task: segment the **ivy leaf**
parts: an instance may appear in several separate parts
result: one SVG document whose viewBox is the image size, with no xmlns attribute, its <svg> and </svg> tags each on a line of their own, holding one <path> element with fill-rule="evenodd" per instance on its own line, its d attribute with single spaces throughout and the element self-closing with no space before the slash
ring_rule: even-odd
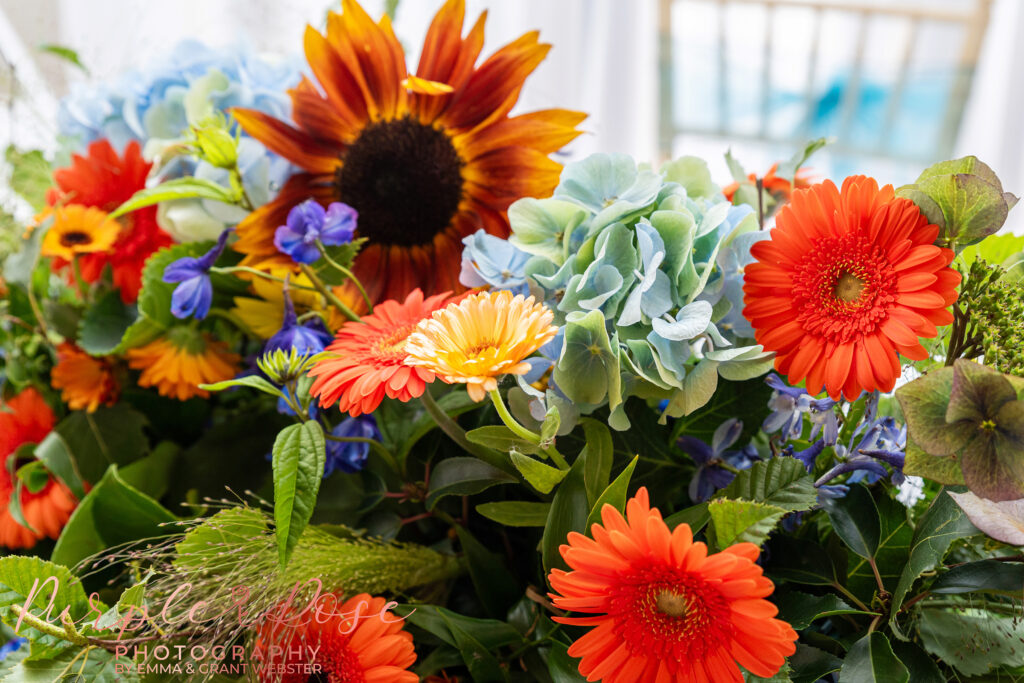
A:
<svg viewBox="0 0 1024 683">
<path fill-rule="evenodd" d="M 511 475 L 487 463 L 472 457 L 456 457 L 445 459 L 438 463 L 431 474 L 430 489 L 426 499 L 426 507 L 432 510 L 440 499 L 449 495 L 473 495 L 493 486 L 501 484 L 516 483 L 517 479 Z"/>
<path fill-rule="evenodd" d="M 953 540 L 975 534 L 977 530 L 960 509 L 946 491 L 941 491 L 919 521 L 914 533 L 908 559 L 902 571 L 891 601 L 889 624 L 894 634 L 901 639 L 906 639 L 901 632 L 896 618 L 906 596 L 915 581 L 922 573 L 931 569 L 941 562 Z"/>
<path fill-rule="evenodd" d="M 874 631 L 856 642 L 849 650 L 843 664 L 839 677 L 840 683 L 909 683 L 910 674 L 906 667 L 895 655 L 887 638 L 880 632 Z"/>
<path fill-rule="evenodd" d="M 522 501 L 500 501 L 480 504 L 476 507 L 476 511 L 483 516 L 505 526 L 518 527 L 543 527 L 546 523 L 551 507 L 550 503 Z"/>
<path fill-rule="evenodd" d="M 280 567 L 285 567 L 311 516 L 323 476 L 326 458 L 325 440 L 320 424 L 314 420 L 300 424 L 290 425 L 280 432 L 273 447 L 274 516 Z"/>
</svg>

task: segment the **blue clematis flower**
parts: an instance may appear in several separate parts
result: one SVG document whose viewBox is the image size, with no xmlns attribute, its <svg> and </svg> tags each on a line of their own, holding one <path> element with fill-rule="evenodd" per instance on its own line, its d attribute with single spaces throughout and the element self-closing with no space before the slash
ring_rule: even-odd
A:
<svg viewBox="0 0 1024 683">
<path fill-rule="evenodd" d="M 838 437 L 838 421 L 834 411 L 835 401 L 829 398 L 815 399 L 800 388 L 790 387 L 777 376 L 773 374 L 767 377 L 765 381 L 774 391 L 769 403 L 772 412 L 764 421 L 762 429 L 769 434 L 779 431 L 784 441 L 799 437 L 802 432 L 804 415 L 808 416 L 813 424 L 809 439 L 814 440 L 821 432 L 824 437 L 824 445 L 834 445 Z"/>
<path fill-rule="evenodd" d="M 824 439 L 819 439 L 813 443 L 806 449 L 799 451 L 795 451 L 793 445 L 788 445 L 782 450 L 783 454 L 800 460 L 804 465 L 808 472 L 812 472 L 818 456 L 823 452 L 825 445 Z"/>
<path fill-rule="evenodd" d="M 224 249 L 230 230 L 223 230 L 215 246 L 201 257 L 184 257 L 173 262 L 165 268 L 162 278 L 165 283 L 179 283 L 172 294 L 171 311 L 175 317 L 182 319 L 192 316 L 201 321 L 208 315 L 212 301 L 213 289 L 209 272 Z"/>
<path fill-rule="evenodd" d="M 277 228 L 274 239 L 274 243 L 278 250 L 288 255 L 298 263 L 313 263 L 321 258 L 317 242 L 327 246 L 338 246 L 351 241 L 355 231 L 358 215 L 355 209 L 346 204 L 338 202 L 331 203 L 326 210 L 313 199 L 307 199 L 290 210 L 285 225 Z"/>
<path fill-rule="evenodd" d="M 330 476 L 337 468 L 346 473 L 353 473 L 362 470 L 366 465 L 370 444 L 366 442 L 353 441 L 347 442 L 327 440 L 327 457 L 325 466 L 324 477 Z M 372 415 L 362 415 L 354 418 L 348 417 L 332 429 L 332 435 L 337 437 L 350 438 L 354 437 L 378 440 L 382 437 Z"/>
<path fill-rule="evenodd" d="M 519 249 L 508 241 L 489 234 L 482 229 L 463 239 L 464 248 L 459 280 L 464 286 L 472 288 L 490 285 L 493 289 L 508 290 L 515 294 L 529 295 L 529 286 L 526 280 L 525 266 L 531 255 Z"/>
<path fill-rule="evenodd" d="M 0 661 L 5 660 L 10 655 L 18 650 L 25 644 L 29 642 L 28 639 L 21 637 L 15 637 L 0 646 Z"/>
<path fill-rule="evenodd" d="M 904 480 L 902 469 L 905 461 L 906 435 L 906 426 L 898 427 L 893 417 L 884 417 L 873 421 L 862 423 L 855 432 L 848 446 L 838 445 L 834 449 L 840 461 L 817 480 L 814 484 L 819 487 L 844 474 L 852 473 L 846 484 L 863 481 L 870 484 L 890 475 L 893 483 L 899 486 Z M 891 476 L 885 465 L 889 466 L 892 471 Z"/>
<path fill-rule="evenodd" d="M 722 423 L 714 432 L 711 446 L 696 437 L 684 436 L 677 439 L 677 446 L 692 457 L 698 466 L 689 486 L 689 496 L 694 503 L 706 501 L 718 490 L 728 485 L 735 477 L 734 473 L 722 468 L 720 464 L 725 463 L 737 469 L 747 469 L 759 458 L 755 447 L 751 443 L 739 450 L 726 450 L 738 440 L 743 428 L 743 423 L 734 417 Z"/>
<path fill-rule="evenodd" d="M 284 317 L 282 327 L 265 344 L 264 353 L 269 353 L 276 350 L 288 351 L 293 348 L 305 355 L 313 355 L 323 351 L 332 338 L 331 334 L 327 331 L 319 317 L 314 318 L 311 323 L 299 324 L 292 299 L 286 290 L 284 294 Z"/>
</svg>

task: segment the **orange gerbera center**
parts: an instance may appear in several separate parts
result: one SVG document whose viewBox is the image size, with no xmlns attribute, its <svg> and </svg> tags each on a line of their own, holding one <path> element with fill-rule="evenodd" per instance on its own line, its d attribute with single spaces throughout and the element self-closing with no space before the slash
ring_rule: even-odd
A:
<svg viewBox="0 0 1024 683">
<path fill-rule="evenodd" d="M 394 364 L 402 364 L 407 355 L 405 351 L 405 346 L 409 336 L 417 326 L 413 324 L 406 324 L 380 337 L 373 348 L 374 359 L 380 363 L 389 365 Z"/>
<path fill-rule="evenodd" d="M 887 317 L 889 308 L 895 303 L 896 287 L 896 274 L 880 246 L 859 232 L 848 236 L 821 240 L 804 257 L 795 270 L 792 291 L 798 320 L 807 332 L 817 334 L 837 343 L 846 343 L 859 334 L 871 334 Z"/>
<path fill-rule="evenodd" d="M 367 126 L 343 154 L 343 164 L 335 173 L 336 195 L 359 211 L 359 234 L 374 243 L 403 246 L 429 245 L 436 235 L 447 229 L 462 200 L 463 186 L 462 168 L 464 163 L 452 143 L 450 136 L 438 127 L 424 124 L 409 116 L 376 122 Z"/>
<path fill-rule="evenodd" d="M 731 636 L 729 602 L 715 589 L 700 577 L 688 572 L 664 566 L 642 568 L 619 577 L 619 584 L 610 600 L 609 615 L 619 618 L 620 634 L 634 654 L 684 661 L 703 657 L 707 651 Z"/>
</svg>

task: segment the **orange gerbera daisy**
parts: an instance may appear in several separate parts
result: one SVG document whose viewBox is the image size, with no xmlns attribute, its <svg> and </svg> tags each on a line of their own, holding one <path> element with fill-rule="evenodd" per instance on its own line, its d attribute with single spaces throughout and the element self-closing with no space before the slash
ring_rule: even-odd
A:
<svg viewBox="0 0 1024 683">
<path fill-rule="evenodd" d="M 355 0 L 342 0 L 343 13 L 328 14 L 326 37 L 308 26 L 304 41 L 307 60 L 320 88 L 305 77 L 291 93 L 293 126 L 251 109 L 232 110 L 246 132 L 305 171 L 290 178 L 275 200 L 255 211 L 239 225 L 235 249 L 247 255 L 243 263 L 250 265 L 287 260 L 273 245 L 274 234 L 292 207 L 311 196 L 324 205 L 341 201 L 358 210 L 358 235 L 369 239 L 352 268 L 375 300 L 401 298 L 417 286 L 430 294 L 444 290 L 462 291 L 458 278 L 463 238 L 481 228 L 501 237 L 509 233 L 506 208 L 521 196 L 549 196 L 558 183 L 561 165 L 548 157 L 576 137 L 585 114 L 556 108 L 509 118 L 525 79 L 543 60 L 551 46 L 538 42 L 538 32 L 527 33 L 475 67 L 483 42 L 484 16 L 461 38 L 465 11 L 463 0 L 449 0 L 439 11 L 428 30 L 416 75 L 407 73 L 406 57 L 386 15 L 375 24 Z"/>
<path fill-rule="evenodd" d="M 9 507 L 14 494 L 15 484 L 12 474 L 22 463 L 16 461 L 18 449 L 21 445 L 41 442 L 52 429 L 56 421 L 53 412 L 39 393 L 34 388 L 28 388 L 7 402 L 6 409 L 0 412 L 0 461 L 4 465 L 0 469 L 0 545 L 12 549 L 31 549 L 41 538 L 57 539 L 78 501 L 63 484 L 51 477 L 40 490 L 33 492 L 23 486 L 19 494 L 20 509 L 24 520 L 31 528 L 26 527 L 16 520 Z"/>
<path fill-rule="evenodd" d="M 144 187 L 151 165 L 143 159 L 138 142 L 133 141 L 126 145 L 123 156 L 119 156 L 107 140 L 99 140 L 89 145 L 86 156 L 73 155 L 71 166 L 56 170 L 53 175 L 57 187 L 49 192 L 47 199 L 51 205 L 91 207 L 105 213 L 111 212 Z M 87 282 L 94 282 L 101 277 L 106 266 L 110 264 L 114 286 L 119 288 L 122 298 L 126 303 L 135 301 L 141 288 L 141 274 L 146 259 L 157 250 L 172 243 L 171 238 L 159 228 L 156 220 L 157 206 L 151 206 L 132 212 L 116 220 L 118 231 L 112 248 L 80 257 L 81 276 Z"/>
<path fill-rule="evenodd" d="M 758 261 L 746 267 L 744 315 L 754 327 L 756 340 L 767 350 L 777 352 L 775 366 L 794 385 L 806 379 L 807 390 L 814 395 L 826 389 L 831 397 L 854 400 L 863 391 L 891 391 L 902 369 L 898 354 L 920 361 L 929 355 L 918 339 L 936 337 L 938 326 L 949 324 L 953 319 L 948 307 L 956 301 L 961 276 L 949 267 L 954 251 L 934 245 L 940 229 L 931 224 L 912 201 L 895 197 L 892 185 L 879 189 L 874 179 L 858 176 L 845 179 L 841 192 L 829 181 L 795 192 L 790 203 L 780 211 L 770 239 L 755 244 L 750 252 Z"/>
<path fill-rule="evenodd" d="M 209 397 L 209 392 L 199 388 L 199 384 L 210 384 L 228 380 L 236 376 L 240 359 L 238 355 L 230 352 L 225 342 L 215 340 L 209 335 L 183 326 L 173 328 L 163 337 L 141 347 L 128 350 L 126 354 L 130 368 L 142 371 L 138 382 L 140 387 L 156 387 L 161 395 L 184 401 L 196 396 L 204 398 Z"/>
<path fill-rule="evenodd" d="M 67 263 L 80 255 L 92 254 L 109 251 L 117 239 L 119 228 L 117 223 L 108 217 L 106 213 L 98 209 L 76 205 L 71 205 L 56 209 L 53 213 L 54 220 L 43 239 L 40 252 L 44 256 L 53 257 Z"/>
<path fill-rule="evenodd" d="M 85 410 L 93 413 L 100 404 L 111 405 L 116 401 L 119 391 L 118 385 L 113 375 L 111 364 L 107 359 L 92 357 L 73 344 L 65 342 L 58 347 L 57 362 L 51 372 L 51 386 L 62 391 L 62 400 L 73 410 Z"/>
<path fill-rule="evenodd" d="M 526 374 L 531 366 L 523 360 L 557 335 L 558 328 L 552 325 L 553 313 L 542 304 L 535 302 L 532 296 L 528 298 L 503 291 L 477 293 L 433 313 L 431 317 L 420 322 L 406 344 L 407 365 L 426 368 L 449 383 L 464 383 L 471 398 L 478 402 L 497 387 L 497 378 L 507 374 Z"/>
<path fill-rule="evenodd" d="M 811 170 L 802 168 L 797 171 L 792 182 L 786 179 L 777 176 L 778 162 L 776 162 L 762 178 L 762 187 L 771 195 L 783 201 L 788 200 L 793 190 L 806 188 L 810 186 Z M 730 203 L 739 187 L 739 182 L 732 182 L 721 190 Z M 756 183 L 757 179 L 756 174 L 750 173 L 747 179 L 752 183 Z"/>
<path fill-rule="evenodd" d="M 765 599 L 775 588 L 756 563 L 758 546 L 742 542 L 710 556 L 703 542 L 694 542 L 690 528 L 685 522 L 670 532 L 658 509 L 651 509 L 646 489 L 642 487 L 626 505 L 626 519 L 610 504 L 602 507 L 602 523 L 592 525 L 592 539 L 573 531 L 559 551 L 572 571 L 552 570 L 549 579 L 556 607 L 593 616 L 553 618 L 562 623 L 594 627 L 569 648 L 569 655 L 582 658 L 578 669 L 588 680 L 609 683 L 741 683 L 744 679 L 737 664 L 759 677 L 772 677 L 795 650 L 796 633 L 787 623 L 774 618 L 778 609 Z"/>
<path fill-rule="evenodd" d="M 299 614 L 273 612 L 259 629 L 253 655 L 261 680 L 276 683 L 304 683 L 308 680 L 321 680 L 336 683 L 358 682 L 365 683 L 417 683 L 419 677 L 407 669 L 417 661 L 412 636 L 403 629 L 403 620 L 385 611 L 386 599 L 361 593 L 343 602 L 341 596 L 327 594 L 316 601 L 316 611 Z"/>
<path fill-rule="evenodd" d="M 376 305 L 373 314 L 362 317 L 361 322 L 347 322 L 339 330 L 335 339 L 325 350 L 332 355 L 316 364 L 309 374 L 316 378 L 311 388 L 312 396 L 318 396 L 321 407 L 327 407 L 337 402 L 340 410 L 354 417 L 375 410 L 386 396 L 405 402 L 422 395 L 427 383 L 434 381 L 434 372 L 425 368 L 413 368 L 406 365 L 405 342 L 420 321 L 452 301 L 447 292 L 425 298 L 420 289 L 414 289 L 402 302 L 386 301 Z"/>
</svg>

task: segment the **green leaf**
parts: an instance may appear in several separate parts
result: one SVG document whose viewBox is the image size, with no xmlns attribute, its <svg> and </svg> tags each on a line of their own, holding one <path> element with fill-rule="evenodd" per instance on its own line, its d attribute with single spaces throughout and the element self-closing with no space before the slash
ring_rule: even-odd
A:
<svg viewBox="0 0 1024 683">
<path fill-rule="evenodd" d="M 879 546 L 881 531 L 881 523 L 875 502 L 867 488 L 859 484 L 850 487 L 849 493 L 842 498 L 825 500 L 822 505 L 831 520 L 834 530 L 852 551 L 864 558 L 873 558 Z"/>
<path fill-rule="evenodd" d="M 791 670 L 791 678 L 794 683 L 815 683 L 829 674 L 840 670 L 842 666 L 842 660 L 822 650 L 799 642 L 796 646 L 796 652 L 788 660 Z"/>
<path fill-rule="evenodd" d="M 872 613 L 853 608 L 833 594 L 813 595 L 797 591 L 792 591 L 775 599 L 775 603 L 779 610 L 777 618 L 788 623 L 797 631 L 805 629 L 816 620 L 830 616 L 846 614 L 863 615 L 871 615 Z"/>
<path fill-rule="evenodd" d="M 540 437 L 542 443 L 553 443 L 555 437 L 561 425 L 561 418 L 557 406 L 551 405 L 546 412 L 545 417 L 541 425 Z"/>
<path fill-rule="evenodd" d="M 907 558 L 914 530 L 908 522 L 907 508 L 895 500 L 885 495 L 880 495 L 875 501 L 881 523 L 878 549 L 874 554 L 876 566 L 883 583 L 889 589 L 897 583 Z M 877 582 L 872 568 L 866 559 L 851 552 L 846 582 L 847 587 L 857 595 L 862 595 L 869 601 L 877 589 Z"/>
<path fill-rule="evenodd" d="M 705 502 L 690 507 L 670 515 L 665 521 L 669 528 L 673 529 L 680 524 L 685 523 L 690 527 L 693 534 L 695 535 L 701 531 L 710 521 L 709 503 Z"/>
<path fill-rule="evenodd" d="M 451 628 L 456 627 L 464 631 L 472 633 L 481 644 L 492 650 L 522 642 L 522 636 L 513 626 L 503 621 L 475 618 L 462 615 L 445 608 L 431 605 L 417 604 L 413 605 L 399 605 L 393 610 L 396 615 L 401 616 L 409 623 L 428 632 L 448 644 L 458 647 Z"/>
<path fill-rule="evenodd" d="M 956 594 L 974 592 L 988 592 L 1005 593 L 1020 597 L 1024 589 L 1024 564 L 991 560 L 981 560 L 957 566 L 942 574 L 933 582 L 929 589 L 932 594 Z"/>
<path fill-rule="evenodd" d="M 840 683 L 908 683 L 910 679 L 909 671 L 893 652 L 888 640 L 881 632 L 875 631 L 857 641 L 848 652 L 839 675 Z"/>
<path fill-rule="evenodd" d="M 585 533 L 590 509 L 583 475 L 586 465 L 587 455 L 584 451 L 574 462 L 568 474 L 555 493 L 541 543 L 543 564 L 545 573 L 549 573 L 552 567 L 567 568 L 559 553 L 559 546 L 565 543 L 569 533 L 573 531 Z"/>
<path fill-rule="evenodd" d="M 513 450 L 528 454 L 535 454 L 541 452 L 538 446 L 516 435 L 507 427 L 503 425 L 490 425 L 471 430 L 466 433 L 467 439 L 471 442 L 506 453 Z"/>
<path fill-rule="evenodd" d="M 36 48 L 40 51 L 54 55 L 71 64 L 87 74 L 90 72 L 83 63 L 76 51 L 66 46 L 51 43 L 41 44 Z"/>
<path fill-rule="evenodd" d="M 777 535 L 769 544 L 770 554 L 773 560 L 766 569 L 770 575 L 779 579 L 810 585 L 839 585 L 838 572 L 832 557 L 817 543 L 784 535 Z"/>
<path fill-rule="evenodd" d="M 47 190 L 53 185 L 51 165 L 39 150 L 19 151 L 12 145 L 8 145 L 5 151 L 5 160 L 11 169 L 10 177 L 8 183 L 11 190 L 28 202 L 35 211 L 41 211 L 47 206 L 46 197 Z"/>
<path fill-rule="evenodd" d="M 991 264 L 1007 266 L 1012 265 L 1010 259 L 1019 260 L 1021 254 L 1024 250 L 1024 236 L 1009 234 L 1001 234 L 991 236 L 976 244 L 965 248 L 957 257 L 958 262 L 967 265 L 978 259 L 982 259 Z"/>
<path fill-rule="evenodd" d="M 894 653 L 907 668 L 911 676 L 910 683 L 945 683 L 947 679 L 939 669 L 936 663 L 921 646 L 914 642 L 895 640 L 890 643 L 893 649 Z"/>
<path fill-rule="evenodd" d="M 35 460 L 26 463 L 17 468 L 16 477 L 24 484 L 26 490 L 30 493 L 39 493 L 50 482 L 50 473 L 42 462 Z"/>
<path fill-rule="evenodd" d="M 717 390 L 719 378 L 718 363 L 704 358 L 695 366 L 688 371 L 683 381 L 683 387 L 673 394 L 665 411 L 666 415 L 670 417 L 683 417 L 691 414 L 709 403 Z"/>
<path fill-rule="evenodd" d="M 589 501 L 595 501 L 600 494 L 608 486 L 614 457 L 614 446 L 611 433 L 606 425 L 592 418 L 583 418 L 581 422 L 584 432 L 585 441 L 584 452 L 580 457 L 585 457 L 586 462 L 583 475 Z"/>
<path fill-rule="evenodd" d="M 240 387 L 246 387 L 255 389 L 264 393 L 278 397 L 283 398 L 284 394 L 279 388 L 263 377 L 256 375 L 248 375 L 233 379 L 210 384 L 200 384 L 199 388 L 209 391 L 222 391 L 229 388 Z"/>
<path fill-rule="evenodd" d="M 457 526 L 456 530 L 462 547 L 476 594 L 490 616 L 503 618 L 512 604 L 522 596 L 515 578 L 507 568 L 508 560 L 503 556 L 488 550 L 465 527 Z"/>
<path fill-rule="evenodd" d="M 158 444 L 150 454 L 120 469 L 119 474 L 126 483 L 156 500 L 160 499 L 166 493 L 174 466 L 177 462 L 180 448 L 175 442 L 165 441 Z"/>
<path fill-rule="evenodd" d="M 568 398 L 578 403 L 600 404 L 607 399 L 612 410 L 621 401 L 620 376 L 618 354 L 612 349 L 603 312 L 595 309 L 582 316 L 575 312 L 566 321 L 563 350 L 553 373 L 554 380 Z"/>
<path fill-rule="evenodd" d="M 784 664 L 780 670 L 770 677 L 765 678 L 753 675 L 745 671 L 742 672 L 745 681 L 749 683 L 792 683 L 791 674 L 791 670 L 788 664 Z"/>
<path fill-rule="evenodd" d="M 942 212 L 945 224 L 944 236 L 957 244 L 966 246 L 998 231 L 1006 220 L 1009 207 L 1001 189 L 978 176 L 966 173 L 929 176 L 916 184 L 918 189 L 934 201 Z"/>
<path fill-rule="evenodd" d="M 127 661 L 127 657 L 115 658 L 114 653 L 100 647 L 90 646 L 83 651 L 77 648 L 63 652 L 55 658 L 36 661 L 22 660 L 3 679 L 3 683 L 51 683 L 58 681 L 100 683 L 135 683 L 140 680 L 136 671 L 120 671 Z"/>
<path fill-rule="evenodd" d="M 502 501 L 479 504 L 476 508 L 477 512 L 483 516 L 505 526 L 518 527 L 543 527 L 546 523 L 551 507 L 550 503 L 521 501 Z"/>
<path fill-rule="evenodd" d="M 340 245 L 324 247 L 330 260 L 348 270 L 358 253 L 368 238 L 360 237 Z M 324 283 L 333 286 L 342 284 L 349 279 L 348 275 L 334 267 L 327 259 L 321 258 L 312 265 L 312 269 Z"/>
<path fill-rule="evenodd" d="M 5 624 L 13 628 L 17 626 L 18 618 L 11 606 L 27 607 L 32 615 L 53 623 L 59 623 L 59 615 L 66 609 L 70 617 L 77 622 L 82 620 L 90 613 L 89 603 L 80 581 L 65 566 L 28 556 L 7 556 L 0 559 L 0 616 Z M 71 646 L 70 642 L 58 637 L 44 634 L 23 622 L 18 633 L 32 641 L 30 659 L 35 660 L 50 657 Z"/>
<path fill-rule="evenodd" d="M 717 498 L 709 502 L 708 509 L 711 518 L 714 546 L 720 550 L 740 542 L 750 542 L 760 546 L 768 536 L 787 511 L 777 506 L 748 501 Z"/>
<path fill-rule="evenodd" d="M 72 567 L 82 560 L 104 549 L 127 542 L 170 534 L 176 530 L 169 525 L 177 519 L 155 500 L 129 485 L 121 476 L 116 465 L 112 465 L 102 479 L 82 500 L 72 513 L 55 546 L 52 555 L 54 561 Z"/>
<path fill-rule="evenodd" d="M 950 610 L 924 609 L 920 616 L 918 627 L 925 649 L 962 674 L 969 676 L 980 675 L 1001 666 L 1019 667 L 1021 663 L 1021 641 L 1024 637 L 1024 621 L 1018 618 L 1001 617 L 991 612 L 979 609 L 954 611 Z"/>
<path fill-rule="evenodd" d="M 510 454 L 511 461 L 527 482 L 541 493 L 546 494 L 551 492 L 555 486 L 565 478 L 568 472 L 545 464 L 513 450 Z"/>
<path fill-rule="evenodd" d="M 317 421 L 308 421 L 301 424 L 291 425 L 280 432 L 273 447 L 274 516 L 280 568 L 285 567 L 311 516 L 323 476 L 326 458 L 326 450 L 323 430 Z"/>
<path fill-rule="evenodd" d="M 931 569 L 941 562 L 953 540 L 975 534 L 977 531 L 960 508 L 946 492 L 942 490 L 919 521 L 914 533 L 908 560 L 902 571 L 891 601 L 891 614 L 889 622 L 894 634 L 903 639 L 896 618 L 906 596 L 916 580 L 922 573 Z"/>
<path fill-rule="evenodd" d="M 569 655 L 567 651 L 568 646 L 558 641 L 553 641 L 547 659 L 548 671 L 554 683 L 585 683 L 587 679 L 579 673 L 579 660 Z"/>
<path fill-rule="evenodd" d="M 490 683 L 508 680 L 508 675 L 491 651 L 481 643 L 468 631 L 455 624 L 445 615 L 441 615 L 447 624 L 455 643 L 455 646 L 460 652 L 473 680 L 479 683 Z"/>
<path fill-rule="evenodd" d="M 119 290 L 111 290 L 86 310 L 79 323 L 78 338 L 78 345 L 90 355 L 101 356 L 112 353 L 118 348 L 125 333 L 138 317 L 134 307 L 123 304 Z"/>
<path fill-rule="evenodd" d="M 593 505 L 584 527 L 589 530 L 592 524 L 601 522 L 601 512 L 604 505 L 611 505 L 620 512 L 624 512 L 628 494 L 629 484 L 634 470 L 639 460 L 639 456 L 635 456 L 619 475 L 601 494 Z"/>
<path fill-rule="evenodd" d="M 166 201 L 178 199 L 196 198 L 207 199 L 232 204 L 238 201 L 239 197 L 236 192 L 209 180 L 191 176 L 166 181 L 156 186 L 140 190 L 110 214 L 110 218 L 116 218 L 139 209 Z"/>
<path fill-rule="evenodd" d="M 776 176 L 789 181 L 792 183 L 797 172 L 815 152 L 829 144 L 829 139 L 825 138 L 818 138 L 807 143 L 802 150 L 798 152 L 787 161 L 779 163 L 776 169 Z"/>
<path fill-rule="evenodd" d="M 817 503 L 817 498 L 812 479 L 807 473 L 802 463 L 794 458 L 776 457 L 763 461 L 755 462 L 752 467 L 739 473 L 727 487 L 719 492 L 715 497 L 764 503 L 788 511 L 808 510 Z"/>
<path fill-rule="evenodd" d="M 909 476 L 919 476 L 944 485 L 964 485 L 964 479 L 958 456 L 954 455 L 940 456 L 928 454 L 913 441 L 908 440 L 905 452 L 905 458 L 903 473 Z"/>
<path fill-rule="evenodd" d="M 909 439 L 930 455 L 946 455 L 954 453 L 964 445 L 969 435 L 960 427 L 946 423 L 946 412 L 953 389 L 953 367 L 945 367 L 932 371 L 900 387 L 895 393 L 903 413 L 906 419 Z"/>
<path fill-rule="evenodd" d="M 76 472 L 87 482 L 96 482 L 102 478 L 110 464 L 123 466 L 141 458 L 148 452 L 149 441 L 144 431 L 147 422 L 146 417 L 122 402 L 113 406 L 102 406 L 92 413 L 82 411 L 74 412 L 57 424 L 54 430 L 59 436 L 63 446 L 73 460 Z"/>
<path fill-rule="evenodd" d="M 473 495 L 499 484 L 517 483 L 517 479 L 511 475 L 474 457 L 455 457 L 445 459 L 436 465 L 431 473 L 430 490 L 425 501 L 428 509 L 433 509 L 440 499 L 449 495 Z"/>
</svg>

